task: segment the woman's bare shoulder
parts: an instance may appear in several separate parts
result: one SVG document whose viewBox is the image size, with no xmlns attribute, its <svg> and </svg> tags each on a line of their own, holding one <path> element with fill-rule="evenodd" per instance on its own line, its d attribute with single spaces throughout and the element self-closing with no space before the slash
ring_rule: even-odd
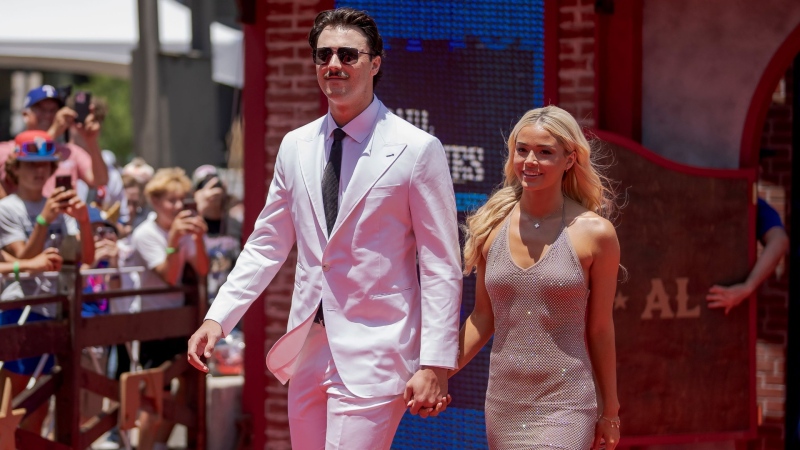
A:
<svg viewBox="0 0 800 450">
<path fill-rule="evenodd" d="M 617 237 L 616 230 L 613 224 L 607 219 L 597 214 L 574 202 L 571 202 L 573 207 L 568 209 L 567 214 L 567 221 L 569 228 L 573 230 L 576 235 L 583 236 L 593 241 L 602 242 L 617 242 Z"/>
</svg>

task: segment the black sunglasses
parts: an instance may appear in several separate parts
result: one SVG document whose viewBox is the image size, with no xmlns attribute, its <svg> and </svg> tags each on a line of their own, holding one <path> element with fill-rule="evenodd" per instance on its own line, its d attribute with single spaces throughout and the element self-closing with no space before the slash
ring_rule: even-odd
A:
<svg viewBox="0 0 800 450">
<path fill-rule="evenodd" d="M 353 65 L 359 60 L 359 54 L 366 54 L 371 56 L 375 56 L 371 53 L 367 52 L 362 52 L 355 48 L 343 47 L 339 47 L 335 52 L 339 60 L 346 65 Z M 312 50 L 312 57 L 316 65 L 328 64 L 331 58 L 334 53 L 333 49 L 326 47 L 321 47 Z"/>
</svg>

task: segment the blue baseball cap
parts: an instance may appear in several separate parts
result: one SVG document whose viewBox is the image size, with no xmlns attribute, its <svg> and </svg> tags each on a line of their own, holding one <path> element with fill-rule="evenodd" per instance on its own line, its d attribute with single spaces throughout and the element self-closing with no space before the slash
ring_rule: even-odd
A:
<svg viewBox="0 0 800 450">
<path fill-rule="evenodd" d="M 61 108 L 65 104 L 58 94 L 58 90 L 51 85 L 44 85 L 39 87 L 31 89 L 26 96 L 24 101 L 23 108 L 28 108 L 45 99 L 53 99 L 58 102 L 58 103 Z"/>
<path fill-rule="evenodd" d="M 88 213 L 89 219 L 90 224 L 96 225 L 101 224 L 106 226 L 113 230 L 116 235 L 117 233 L 116 228 L 112 222 L 108 220 L 105 213 L 99 209 L 93 206 L 87 206 Z"/>
</svg>

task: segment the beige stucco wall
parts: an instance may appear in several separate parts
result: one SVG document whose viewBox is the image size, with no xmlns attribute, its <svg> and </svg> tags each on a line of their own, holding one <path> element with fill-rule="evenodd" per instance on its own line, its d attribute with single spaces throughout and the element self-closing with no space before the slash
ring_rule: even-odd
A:
<svg viewBox="0 0 800 450">
<path fill-rule="evenodd" d="M 800 0 L 645 0 L 643 11 L 643 81 L 642 138 L 644 146 L 672 160 L 696 166 L 723 168 L 738 168 L 742 133 L 746 115 L 754 91 L 769 61 L 786 38 L 800 23 Z"/>
</svg>

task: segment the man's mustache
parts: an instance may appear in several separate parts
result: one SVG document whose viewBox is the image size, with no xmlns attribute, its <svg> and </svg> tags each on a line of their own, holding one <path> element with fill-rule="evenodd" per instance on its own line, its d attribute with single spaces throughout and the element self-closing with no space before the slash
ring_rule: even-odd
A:
<svg viewBox="0 0 800 450">
<path fill-rule="evenodd" d="M 328 79 L 332 77 L 335 77 L 343 79 L 348 79 L 349 75 L 345 72 L 341 71 L 329 71 L 324 74 L 324 79 Z"/>
</svg>

